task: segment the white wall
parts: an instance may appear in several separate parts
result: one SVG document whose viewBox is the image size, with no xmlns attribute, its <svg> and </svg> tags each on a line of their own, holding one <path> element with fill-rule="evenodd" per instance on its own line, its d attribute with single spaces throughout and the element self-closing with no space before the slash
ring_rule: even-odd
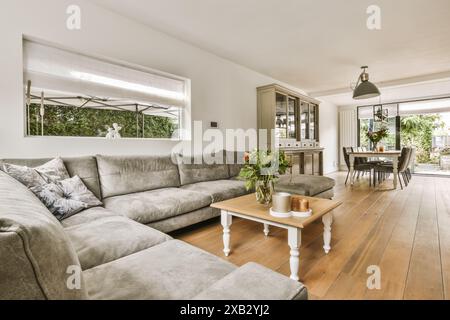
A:
<svg viewBox="0 0 450 320">
<path fill-rule="evenodd" d="M 338 158 L 338 146 L 339 144 L 338 139 L 339 135 L 338 120 L 338 111 L 337 107 L 333 104 L 322 99 L 318 99 L 322 101 L 320 105 L 320 114 L 319 118 L 320 134 L 319 132 L 321 145 L 325 148 L 324 153 L 324 173 L 330 173 L 338 170 L 339 161 Z"/>
<path fill-rule="evenodd" d="M 347 170 L 347 166 L 345 162 L 343 151 L 343 147 L 348 147 L 357 146 L 357 112 L 356 107 L 338 107 L 339 119 L 339 156 L 339 169 L 345 171 Z"/>
<path fill-rule="evenodd" d="M 67 6 L 75 3 L 71 0 L 42 0 L 38 1 L 18 0 L 2 0 L 0 7 L 0 157 L 44 157 L 57 155 L 68 156 L 102 153 L 107 154 L 138 154 L 169 153 L 176 142 L 126 139 L 113 141 L 93 138 L 24 137 L 24 123 L 22 61 L 22 35 L 28 36 L 93 55 L 106 57 L 148 67 L 188 78 L 192 80 L 192 120 L 202 120 L 207 124 L 211 121 L 218 121 L 221 128 L 256 128 L 256 87 L 278 81 L 226 60 L 128 19 L 82 0 L 76 1 L 82 11 L 82 21 L 81 30 L 71 31 L 66 28 Z M 321 119 L 321 127 L 326 131 L 322 136 L 325 145 L 332 140 L 328 125 L 336 120 L 334 116 L 322 112 Z M 327 150 L 325 168 L 330 168 L 327 157 L 330 153 L 330 161 L 335 150 Z"/>
</svg>

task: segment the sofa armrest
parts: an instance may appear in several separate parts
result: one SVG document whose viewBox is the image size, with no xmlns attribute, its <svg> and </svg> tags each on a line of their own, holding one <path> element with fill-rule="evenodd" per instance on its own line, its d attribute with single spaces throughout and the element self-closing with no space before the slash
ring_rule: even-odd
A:
<svg viewBox="0 0 450 320">
<path fill-rule="evenodd" d="M 251 262 L 235 270 L 220 280 L 216 282 L 206 289 L 201 292 L 192 299 L 196 300 L 308 300 L 307 288 L 301 283 L 293 280 L 253 262 Z"/>
</svg>

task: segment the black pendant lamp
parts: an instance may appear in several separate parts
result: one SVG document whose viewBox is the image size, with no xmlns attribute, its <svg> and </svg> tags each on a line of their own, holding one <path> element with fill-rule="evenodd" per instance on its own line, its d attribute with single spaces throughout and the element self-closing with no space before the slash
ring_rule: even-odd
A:
<svg viewBox="0 0 450 320">
<path fill-rule="evenodd" d="M 359 100 L 362 99 L 366 99 L 375 97 L 380 96 L 380 92 L 378 88 L 372 83 L 369 80 L 369 74 L 366 72 L 367 66 L 362 66 L 361 69 L 363 70 L 359 77 L 355 88 L 353 94 L 353 99 Z"/>
</svg>

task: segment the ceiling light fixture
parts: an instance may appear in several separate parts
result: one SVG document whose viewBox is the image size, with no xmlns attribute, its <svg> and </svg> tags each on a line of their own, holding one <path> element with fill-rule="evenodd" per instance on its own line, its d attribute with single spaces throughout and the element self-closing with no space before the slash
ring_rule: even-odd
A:
<svg viewBox="0 0 450 320">
<path fill-rule="evenodd" d="M 366 99 L 375 97 L 380 96 L 380 92 L 378 88 L 372 83 L 369 80 L 369 75 L 366 71 L 367 68 L 368 70 L 368 66 L 362 66 L 361 69 L 363 70 L 359 77 L 355 88 L 353 94 L 353 99 L 359 100 L 362 99 Z"/>
</svg>

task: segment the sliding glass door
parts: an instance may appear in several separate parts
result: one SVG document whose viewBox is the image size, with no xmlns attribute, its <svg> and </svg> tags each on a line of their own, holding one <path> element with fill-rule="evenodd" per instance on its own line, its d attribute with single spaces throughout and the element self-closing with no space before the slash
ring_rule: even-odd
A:
<svg viewBox="0 0 450 320">
<path fill-rule="evenodd" d="M 386 127 L 389 133 L 388 137 L 382 140 L 381 143 L 387 150 L 400 150 L 403 146 L 412 147 L 414 151 L 414 155 L 411 162 L 411 168 L 415 173 L 431 174 L 450 175 L 450 98 L 435 98 L 437 99 L 367 106 L 358 107 L 358 146 L 371 150 L 373 147 L 367 136 L 368 131 L 378 131 L 381 127 Z"/>
<path fill-rule="evenodd" d="M 450 99 L 435 99 L 433 100 L 419 101 L 400 104 L 401 126 L 401 138 L 402 146 L 409 146 L 415 149 L 412 166 L 414 173 L 427 174 L 450 175 Z"/>
</svg>

